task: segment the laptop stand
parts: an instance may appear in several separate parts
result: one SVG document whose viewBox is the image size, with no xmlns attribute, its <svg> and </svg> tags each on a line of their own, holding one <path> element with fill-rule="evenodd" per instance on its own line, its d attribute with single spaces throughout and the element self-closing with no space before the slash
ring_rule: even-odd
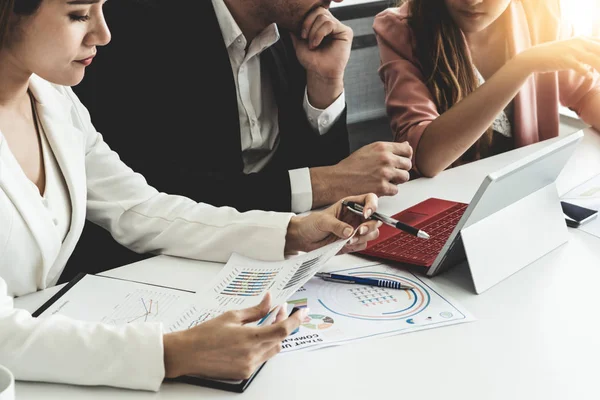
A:
<svg viewBox="0 0 600 400">
<path fill-rule="evenodd" d="M 568 241 L 568 233 L 555 183 L 554 182 L 461 230 L 462 241 L 473 281 L 476 293 L 480 294 L 511 275 Z"/>
</svg>

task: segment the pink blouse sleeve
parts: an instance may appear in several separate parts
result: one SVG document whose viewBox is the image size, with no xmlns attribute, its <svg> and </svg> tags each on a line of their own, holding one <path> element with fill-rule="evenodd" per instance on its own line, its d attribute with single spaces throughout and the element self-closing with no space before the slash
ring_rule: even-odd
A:
<svg viewBox="0 0 600 400">
<path fill-rule="evenodd" d="M 415 164 L 414 159 L 420 139 L 426 127 L 439 116 L 437 108 L 432 95 L 425 83 L 425 79 L 412 49 L 412 33 L 405 18 L 398 13 L 398 9 L 388 9 L 376 16 L 373 27 L 376 35 L 381 61 L 379 72 L 380 77 L 384 84 L 386 107 L 395 141 L 399 142 L 408 141 L 413 149 L 413 167 Z"/>
</svg>

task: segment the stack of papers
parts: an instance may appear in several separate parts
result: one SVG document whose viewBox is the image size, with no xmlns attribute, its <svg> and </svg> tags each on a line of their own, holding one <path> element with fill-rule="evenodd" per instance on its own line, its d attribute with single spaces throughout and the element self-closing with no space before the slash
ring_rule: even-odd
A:
<svg viewBox="0 0 600 400">
<path fill-rule="evenodd" d="M 250 307 L 259 303 L 267 292 L 271 293 L 274 307 L 287 303 L 289 307 L 310 307 L 310 312 L 299 329 L 283 342 L 283 352 L 291 352 L 347 343 L 357 340 L 378 336 L 387 336 L 475 320 L 468 312 L 434 286 L 430 280 L 396 268 L 377 263 L 334 271 L 342 274 L 401 282 L 413 286 L 409 291 L 354 284 L 330 282 L 312 277 L 346 244 L 345 240 L 333 243 L 320 249 L 279 262 L 262 262 L 234 254 L 204 292 L 199 293 L 107 277 L 87 275 L 70 284 L 36 313 L 41 317 L 58 314 L 81 320 L 101 322 L 112 325 L 146 322 L 162 322 L 165 332 L 174 332 L 190 328 L 216 317 L 227 311 Z"/>
</svg>

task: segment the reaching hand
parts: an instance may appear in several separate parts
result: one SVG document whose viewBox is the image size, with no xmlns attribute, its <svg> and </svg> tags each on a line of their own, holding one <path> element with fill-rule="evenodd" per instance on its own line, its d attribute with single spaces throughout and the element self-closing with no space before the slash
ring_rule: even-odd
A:
<svg viewBox="0 0 600 400">
<path fill-rule="evenodd" d="M 223 379 L 246 379 L 264 362 L 280 352 L 282 341 L 302 323 L 309 309 L 302 309 L 288 318 L 280 312 L 277 317 L 276 322 L 268 326 L 246 326 L 245 324 L 259 320 L 267 314 L 271 308 L 271 297 L 268 292 L 260 303 L 255 307 L 234 311 L 230 311 L 188 330 L 164 335 L 164 357 L 166 378 L 190 374 Z"/>
<path fill-rule="evenodd" d="M 364 205 L 365 213 L 364 217 L 359 216 L 347 210 L 341 200 L 325 210 L 315 212 L 303 217 L 293 217 L 288 227 L 285 250 L 286 254 L 292 254 L 299 251 L 311 251 L 341 239 L 345 239 L 351 236 L 354 230 L 358 227 L 358 233 L 346 245 L 340 253 L 359 251 L 365 248 L 368 241 L 376 239 L 379 235 L 378 227 L 382 224 L 378 221 L 365 221 L 365 217 L 370 216 L 377 208 L 377 196 L 372 194 L 350 197 L 344 200 L 353 201 Z"/>
<path fill-rule="evenodd" d="M 561 71 L 568 70 L 574 70 L 583 76 L 589 78 L 593 77 L 593 70 L 600 71 L 600 39 L 581 37 L 577 37 L 571 39 L 546 43 L 535 46 L 519 54 L 516 58 L 524 64 L 528 72 L 536 72 L 540 73 Z"/>
</svg>

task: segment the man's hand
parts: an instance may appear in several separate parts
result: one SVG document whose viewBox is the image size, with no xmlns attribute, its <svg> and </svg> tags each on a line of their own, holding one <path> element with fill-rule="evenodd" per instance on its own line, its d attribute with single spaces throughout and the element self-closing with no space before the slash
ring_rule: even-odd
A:
<svg viewBox="0 0 600 400">
<path fill-rule="evenodd" d="M 374 193 L 379 196 L 394 196 L 398 191 L 397 185 L 409 181 L 409 172 L 412 167 L 411 159 L 413 150 L 407 142 L 400 143 L 390 142 L 377 142 L 365 146 L 356 151 L 336 165 L 327 167 L 315 167 L 310 169 L 314 208 L 333 203 L 341 198 L 359 193 Z"/>
<path fill-rule="evenodd" d="M 339 97 L 343 90 L 343 83 L 344 71 L 350 55 L 353 33 L 351 29 L 340 22 L 326 9 L 321 6 L 310 12 L 303 23 L 300 38 L 292 34 L 292 38 L 296 51 L 297 58 L 307 72 L 307 89 L 309 101 L 312 106 L 319 109 L 325 109 Z"/>
<path fill-rule="evenodd" d="M 372 194 L 351 197 L 344 199 L 364 205 L 365 214 L 361 217 L 350 211 L 343 205 L 341 200 L 325 210 L 313 212 L 306 216 L 295 216 L 290 220 L 286 237 L 285 254 L 292 254 L 302 251 L 307 252 L 324 246 L 341 239 L 348 239 L 352 234 L 354 229 L 358 228 L 358 232 L 339 253 L 359 251 L 365 248 L 368 241 L 376 239 L 379 235 L 378 229 L 381 225 L 380 221 L 366 220 L 377 208 L 377 196 Z"/>
</svg>

